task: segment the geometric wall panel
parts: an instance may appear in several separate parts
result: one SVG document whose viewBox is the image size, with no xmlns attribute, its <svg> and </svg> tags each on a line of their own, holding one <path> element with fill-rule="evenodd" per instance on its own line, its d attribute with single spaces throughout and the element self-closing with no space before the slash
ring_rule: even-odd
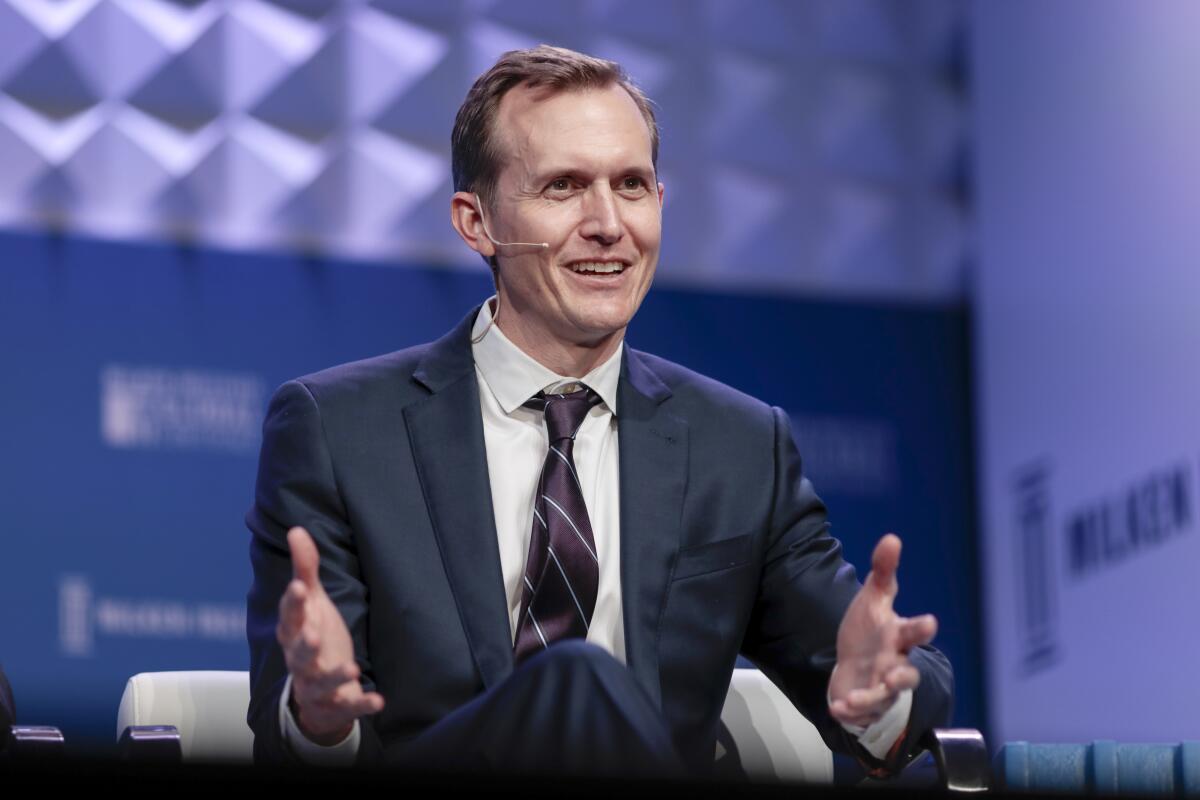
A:
<svg viewBox="0 0 1200 800">
<path fill-rule="evenodd" d="M 0 0 L 0 226 L 54 226 L 109 237 L 183 238 L 233 248 L 296 248 L 401 265 L 412 260 L 477 271 L 483 263 L 459 242 L 448 225 L 449 136 L 455 112 L 473 78 L 505 50 L 549 41 L 619 60 L 657 103 L 662 127 L 661 176 L 667 184 L 666 230 L 660 273 L 663 282 L 930 300 L 961 300 L 971 221 L 964 194 L 965 100 L 958 68 L 963 44 L 963 10 L 954 0 L 654 0 L 133 0 Z"/>
</svg>

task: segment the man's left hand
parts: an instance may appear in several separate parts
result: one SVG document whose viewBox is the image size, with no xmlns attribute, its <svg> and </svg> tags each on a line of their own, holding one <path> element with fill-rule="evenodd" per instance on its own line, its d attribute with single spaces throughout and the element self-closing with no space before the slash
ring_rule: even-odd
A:
<svg viewBox="0 0 1200 800">
<path fill-rule="evenodd" d="M 879 719 L 892 705 L 903 690 L 916 688 L 920 680 L 920 673 L 910 662 L 907 655 L 910 649 L 931 642 L 937 630 L 937 620 L 930 614 L 906 619 L 895 613 L 893 603 L 898 591 L 897 575 L 902 541 L 893 534 L 887 534 L 877 544 L 872 557 L 872 569 L 859 592 L 848 608 L 841 622 L 837 639 L 837 663 L 829 685 L 829 711 L 841 723 L 866 727 Z"/>
</svg>

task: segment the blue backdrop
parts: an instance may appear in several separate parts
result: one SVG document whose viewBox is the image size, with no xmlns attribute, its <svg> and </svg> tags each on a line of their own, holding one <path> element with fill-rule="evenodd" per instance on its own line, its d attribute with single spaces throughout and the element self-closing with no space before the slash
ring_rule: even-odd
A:
<svg viewBox="0 0 1200 800">
<path fill-rule="evenodd" d="M 163 245 L 116 243 L 47 234 L 0 234 L 0 353 L 3 357 L 0 426 L 0 656 L 17 693 L 21 722 L 60 725 L 77 747 L 103 747 L 113 740 L 118 699 L 129 674 L 149 670 L 247 667 L 242 601 L 250 581 L 244 513 L 251 502 L 261 417 L 272 388 L 301 373 L 435 338 L 491 292 L 484 273 L 381 266 Z M 965 318 L 961 310 L 820 302 L 790 298 L 654 289 L 628 335 L 632 345 L 683 363 L 790 411 L 801 450 L 851 560 L 862 569 L 879 534 L 893 529 L 906 540 L 899 606 L 903 613 L 936 612 L 942 623 L 938 642 L 955 663 L 958 680 L 956 722 L 983 726 Z"/>
</svg>

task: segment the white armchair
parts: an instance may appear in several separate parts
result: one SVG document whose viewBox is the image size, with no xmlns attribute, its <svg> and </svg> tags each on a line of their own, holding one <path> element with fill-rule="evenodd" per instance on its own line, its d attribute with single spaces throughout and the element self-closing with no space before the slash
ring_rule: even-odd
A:
<svg viewBox="0 0 1200 800">
<path fill-rule="evenodd" d="M 181 671 L 137 674 L 127 682 L 116 721 L 118 738 L 131 726 L 172 726 L 177 729 L 183 761 L 251 762 L 254 737 L 245 721 L 249 698 L 249 678 L 247 672 Z M 814 726 L 793 707 L 779 689 L 756 669 L 737 669 L 733 677 L 722 714 L 747 774 L 753 779 L 831 783 L 833 778 L 832 756 Z"/>
<path fill-rule="evenodd" d="M 174 671 L 140 673 L 129 679 L 120 703 L 117 719 L 117 738 L 130 726 L 173 726 L 177 730 L 183 761 L 251 762 L 253 749 L 253 734 L 245 721 L 249 700 L 249 673 L 244 671 Z"/>
</svg>

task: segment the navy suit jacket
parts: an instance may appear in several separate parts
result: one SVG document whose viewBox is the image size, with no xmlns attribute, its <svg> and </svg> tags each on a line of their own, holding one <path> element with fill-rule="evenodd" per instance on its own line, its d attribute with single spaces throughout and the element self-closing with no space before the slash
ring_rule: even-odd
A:
<svg viewBox="0 0 1200 800">
<path fill-rule="evenodd" d="M 2 668 L 0 668 L 0 750 L 3 750 L 8 738 L 9 733 L 8 728 L 15 723 L 15 704 L 11 688 Z"/>
<path fill-rule="evenodd" d="M 252 699 L 248 715 L 259 760 L 287 759 L 277 709 L 287 670 L 274 635 L 279 599 L 292 575 L 285 534 L 290 526 L 305 525 L 321 550 L 321 580 L 349 626 L 366 686 L 384 694 L 386 709 L 362 721 L 361 761 L 376 761 L 513 672 L 513 647 L 494 522 L 477 381 L 469 339 L 474 312 L 437 342 L 338 367 L 287 383 L 273 396 L 266 419 L 254 507 L 248 512 L 254 580 L 248 599 Z M 768 673 L 837 750 L 857 747 L 828 714 L 825 696 L 839 621 L 860 585 L 828 530 L 825 509 L 805 478 L 785 413 L 667 361 L 625 347 L 618 392 L 621 578 L 627 666 L 665 720 L 683 757 L 699 770 L 712 763 L 719 714 L 739 652 Z M 911 654 L 923 677 L 896 765 L 902 762 L 922 733 L 948 719 L 953 678 L 944 656 L 929 647 Z"/>
</svg>

